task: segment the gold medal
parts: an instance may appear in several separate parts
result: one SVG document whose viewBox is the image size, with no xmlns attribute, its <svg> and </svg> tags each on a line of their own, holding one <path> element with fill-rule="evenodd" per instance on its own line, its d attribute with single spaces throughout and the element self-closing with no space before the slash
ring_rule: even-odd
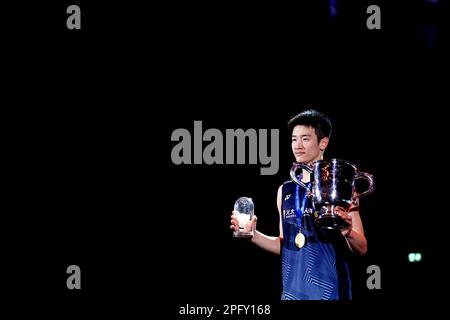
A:
<svg viewBox="0 0 450 320">
<path fill-rule="evenodd" d="M 302 248 L 304 246 L 305 242 L 305 237 L 301 232 L 300 230 L 299 232 L 295 238 L 295 244 L 296 244 L 298 248 Z"/>
</svg>

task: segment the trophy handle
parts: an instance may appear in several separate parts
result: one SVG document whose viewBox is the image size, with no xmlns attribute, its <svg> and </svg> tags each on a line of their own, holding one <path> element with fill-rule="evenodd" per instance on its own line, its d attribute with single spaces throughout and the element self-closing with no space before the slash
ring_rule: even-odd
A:
<svg viewBox="0 0 450 320">
<path fill-rule="evenodd" d="M 313 169 L 306 165 L 301 163 L 294 162 L 291 168 L 290 173 L 291 178 L 293 181 L 304 189 L 309 193 L 311 193 L 312 192 L 310 188 L 304 183 L 303 182 L 298 180 L 295 173 L 300 168 L 304 169 L 310 173 L 313 173 Z"/>
<path fill-rule="evenodd" d="M 354 197 L 362 197 L 367 195 L 373 192 L 374 190 L 374 179 L 372 175 L 368 173 L 364 172 L 357 172 L 355 176 L 354 181 L 355 181 L 358 179 L 365 179 L 369 184 L 369 189 L 361 193 L 355 195 Z"/>
</svg>

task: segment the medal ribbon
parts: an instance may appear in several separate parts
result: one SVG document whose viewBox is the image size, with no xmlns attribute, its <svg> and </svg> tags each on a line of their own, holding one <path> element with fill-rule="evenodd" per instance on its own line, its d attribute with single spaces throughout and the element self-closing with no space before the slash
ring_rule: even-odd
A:
<svg viewBox="0 0 450 320">
<path fill-rule="evenodd" d="M 301 208 L 300 205 L 300 201 L 299 196 L 300 186 L 296 185 L 295 205 L 295 206 L 295 211 L 297 218 L 298 219 L 296 219 L 299 226 L 299 230 L 301 230 L 303 213 L 305 209 L 306 201 L 307 197 L 305 194 L 303 198 Z M 307 185 L 309 188 L 309 183 Z"/>
</svg>

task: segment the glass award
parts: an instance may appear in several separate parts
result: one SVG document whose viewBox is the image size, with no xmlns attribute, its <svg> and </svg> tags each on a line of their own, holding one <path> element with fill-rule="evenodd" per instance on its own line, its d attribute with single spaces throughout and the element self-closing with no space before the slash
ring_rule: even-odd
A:
<svg viewBox="0 0 450 320">
<path fill-rule="evenodd" d="M 239 224 L 239 230 L 233 232 L 233 237 L 240 238 L 252 238 L 254 234 L 253 227 L 251 221 L 253 217 L 254 213 L 254 204 L 251 198 L 247 197 L 242 197 L 237 199 L 234 205 L 234 209 L 236 218 Z"/>
</svg>

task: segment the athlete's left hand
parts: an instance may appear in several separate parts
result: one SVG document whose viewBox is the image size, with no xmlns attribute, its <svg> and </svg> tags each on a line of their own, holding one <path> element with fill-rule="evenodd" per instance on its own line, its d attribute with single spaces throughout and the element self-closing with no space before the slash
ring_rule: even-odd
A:
<svg viewBox="0 0 450 320">
<path fill-rule="evenodd" d="M 335 209 L 335 211 L 336 215 L 340 216 L 347 224 L 347 227 L 344 228 L 340 230 L 342 235 L 345 237 L 349 235 L 352 229 L 352 217 L 346 209 L 342 207 L 338 206 Z"/>
</svg>

